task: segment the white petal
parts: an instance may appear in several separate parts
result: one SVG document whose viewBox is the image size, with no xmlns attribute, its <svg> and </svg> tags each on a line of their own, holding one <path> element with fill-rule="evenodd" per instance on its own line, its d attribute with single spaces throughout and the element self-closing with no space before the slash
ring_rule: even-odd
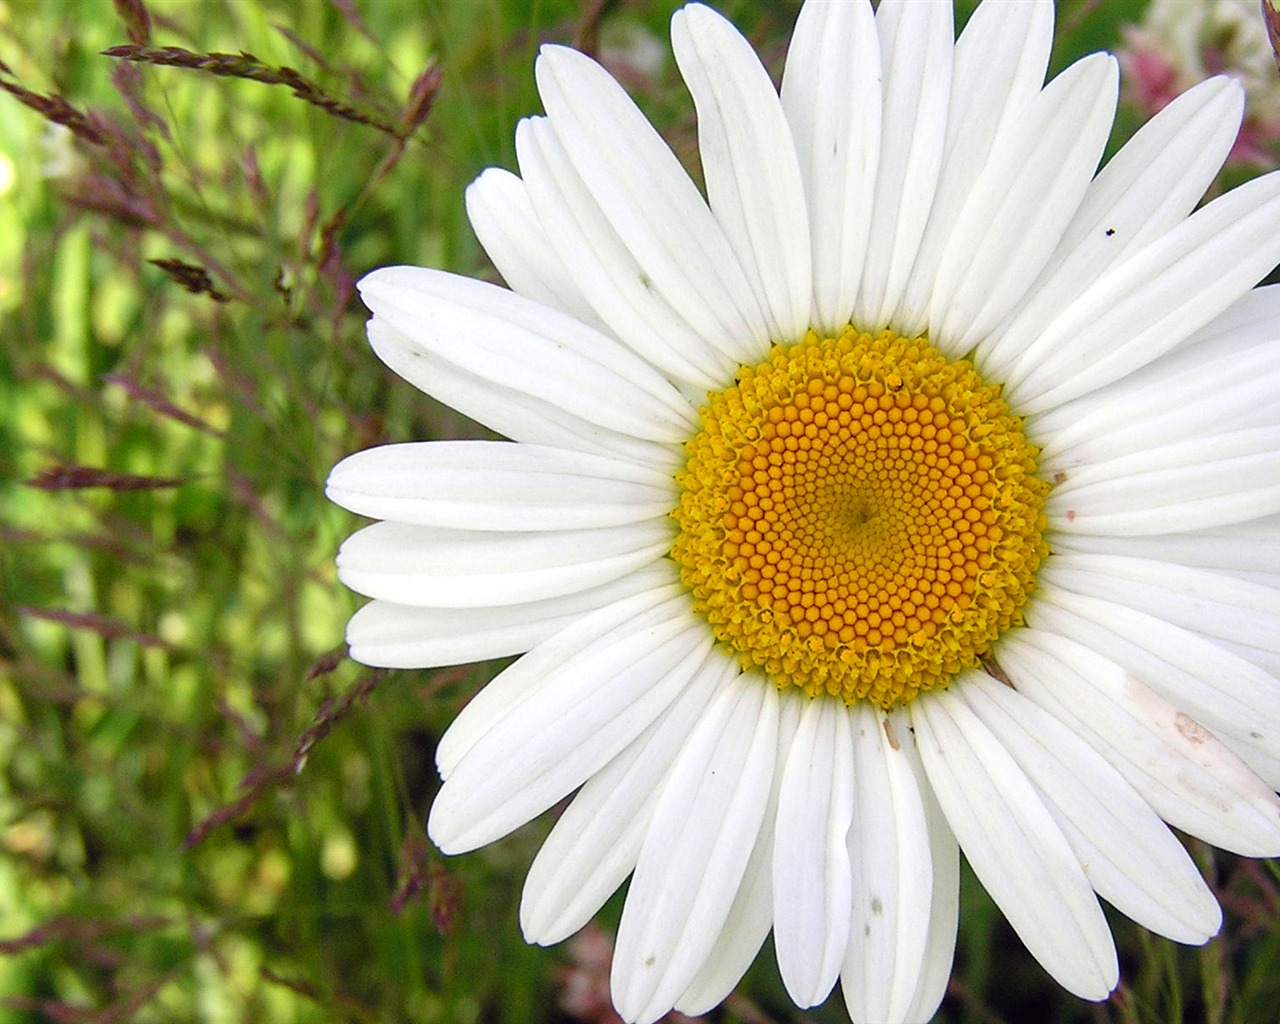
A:
<svg viewBox="0 0 1280 1024">
<path fill-rule="evenodd" d="M 500 673 L 472 697 L 445 732 L 436 748 L 436 764 L 442 778 L 448 779 L 464 755 L 505 717 L 525 702 L 536 698 L 567 662 L 585 650 L 609 644 L 615 638 L 672 621 L 669 601 L 687 592 L 667 575 L 664 583 L 617 601 L 579 618 L 535 647 Z"/>
<path fill-rule="evenodd" d="M 615 336 L 673 379 L 706 389 L 718 387 L 733 376 L 733 362 L 706 340 L 654 288 L 652 282 L 609 222 L 573 166 L 547 118 L 524 118 L 516 128 L 516 150 L 532 201 L 554 253 L 558 254 L 593 308 L 593 316 L 604 321 Z"/>
<path fill-rule="evenodd" d="M 1151 536 L 1121 536 L 1063 533 L 1054 537 L 1057 550 L 1121 555 L 1171 562 L 1182 565 L 1203 567 L 1244 579 L 1256 573 L 1263 576 L 1280 574 L 1280 516 L 1270 516 L 1200 531 L 1191 531 Z"/>
<path fill-rule="evenodd" d="M 928 932 L 918 924 L 929 919 L 933 889 L 931 844 L 918 779 L 888 716 L 864 702 L 852 708 L 854 760 L 854 819 L 847 838 L 853 881 L 853 913 L 841 976 L 843 993 L 851 1018 L 859 1024 L 905 1020 L 916 993 L 925 958 Z"/>
<path fill-rule="evenodd" d="M 678 597 L 668 605 L 670 618 L 654 626 L 611 634 L 609 642 L 584 649 L 566 661 L 533 701 L 525 701 L 497 722 L 465 754 L 445 782 L 432 807 L 428 823 L 431 839 L 446 853 L 458 853 L 477 848 L 511 832 L 554 804 L 605 766 L 673 702 L 706 659 L 712 640 L 703 622 L 687 609 L 687 601 Z"/>
<path fill-rule="evenodd" d="M 1006 321 L 979 348 L 979 364 L 996 379 L 1003 379 L 1015 357 L 1089 287 L 1120 261 L 1165 234 L 1189 215 L 1219 170 L 1235 139 L 1243 108 L 1243 92 L 1234 81 L 1221 77 L 1199 84 L 1178 97 L 1142 127 L 1093 180 L 1058 247 L 1033 287 Z"/>
<path fill-rule="evenodd" d="M 1116 590 L 1125 595 L 1123 581 L 1108 587 L 1109 577 L 1070 571 L 1056 565 L 1041 576 L 1045 586 L 1052 588 L 1052 601 L 1037 611 L 1037 623 L 1062 635 L 1068 635 L 1121 666 L 1210 730 L 1274 787 L 1280 787 L 1280 683 L 1266 671 L 1216 643 L 1167 622 L 1160 613 L 1148 615 L 1103 597 Z M 1276 620 L 1263 642 L 1280 647 L 1280 621 Z M 1205 616 L 1230 619 L 1230 613 Z"/>
<path fill-rule="evenodd" d="M 389 267 L 370 273 L 358 283 L 363 301 L 374 312 L 426 351 L 499 386 L 515 388 L 607 429 L 649 440 L 681 443 L 697 425 L 696 411 L 656 370 L 614 340 L 562 313 L 495 285 L 427 268 Z"/>
<path fill-rule="evenodd" d="M 425 607 L 468 608 L 522 604 L 593 588 L 638 570 L 664 556 L 672 544 L 672 526 L 658 519 L 644 523 L 600 529 L 527 533 L 474 532 L 382 522 L 360 529 L 343 543 L 337 557 L 339 579 L 357 593 L 395 603 Z"/>
<path fill-rule="evenodd" d="M 779 700 L 776 690 L 757 674 L 749 674 L 716 701 L 692 734 L 661 796 L 644 843 L 622 915 L 612 967 L 611 986 L 615 1005 L 623 1017 L 641 1024 L 651 1024 L 674 1006 L 705 964 L 736 897 L 767 806 L 777 755 Z"/>
<path fill-rule="evenodd" d="M 366 325 L 371 346 L 380 359 L 405 380 L 454 409 L 512 440 L 622 457 L 641 464 L 673 470 L 683 463 L 678 447 L 644 440 L 591 423 L 577 414 L 527 392 L 518 385 L 506 386 L 494 382 L 491 375 L 470 372 L 427 350 L 383 318 L 375 315 Z"/>
<path fill-rule="evenodd" d="M 948 241 L 953 237 L 956 222 L 978 178 L 988 163 L 997 135 L 1017 130 L 1043 82 L 1052 44 L 1054 8 L 1051 0 L 1013 0 L 977 6 L 956 43 L 951 98 L 943 163 L 926 230 L 895 320 L 896 329 L 907 336 L 924 332 L 937 269 Z M 951 346 L 949 338 L 934 336 L 931 340 L 956 356 L 964 354 Z"/>
<path fill-rule="evenodd" d="M 1280 512 L 1280 427 L 1265 427 L 1179 441 L 1076 469 L 1060 479 L 1045 503 L 1050 525 L 1065 532 L 1120 535 L 1145 535 L 1186 531 L 1239 523 Z"/>
<path fill-rule="evenodd" d="M 547 945 L 559 942 L 585 925 L 634 868 L 660 789 L 684 743 L 714 697 L 736 681 L 740 671 L 734 660 L 713 649 L 668 711 L 650 725 L 643 734 L 585 783 L 556 823 L 532 863 L 524 887 L 520 910 L 521 929 L 527 941 Z"/>
<path fill-rule="evenodd" d="M 795 690 L 779 693 L 780 712 L 778 730 L 777 763 L 763 820 L 739 889 L 711 953 L 689 986 L 676 1002 L 676 1009 L 690 1016 L 698 1016 L 711 1010 L 727 997 L 751 965 L 768 935 L 773 921 L 772 872 L 778 803 L 781 785 L 781 768 L 794 744 L 803 705 L 808 699 Z M 759 685 L 769 685 L 763 677 L 755 677 Z"/>
<path fill-rule="evenodd" d="M 762 302 L 771 325 L 772 341 L 800 341 L 809 327 L 812 286 L 812 258 L 803 186 L 794 146 L 775 88 L 751 46 L 731 23 L 710 8 L 694 2 L 677 11 L 671 22 L 672 43 L 677 64 L 694 100 L 698 119 L 699 154 L 703 165 L 709 204 Z"/>
<path fill-rule="evenodd" d="M 587 188 L 654 288 L 708 341 L 718 340 L 741 362 L 755 362 L 768 348 L 769 333 L 766 319 L 727 238 L 679 162 L 623 90 L 599 65 L 580 53 L 564 47 L 544 46 L 536 66 L 538 89 L 555 130 Z"/>
<path fill-rule="evenodd" d="M 929 315 L 929 336 L 946 339 L 950 351 L 967 352 L 994 328 L 1028 289 L 1069 226 L 1101 157 L 1113 122 L 1118 93 L 1118 65 L 1110 55 L 1095 54 L 1080 60 L 1054 79 L 1036 98 L 1007 136 L 997 137 L 992 154 L 964 206 L 939 265 Z"/>
<path fill-rule="evenodd" d="M 922 1024 L 932 1020 L 947 990 L 952 971 L 959 915 L 960 861 L 957 841 L 930 785 L 920 756 L 916 734 L 907 712 L 900 709 L 889 716 L 892 727 L 915 774 L 927 821 L 933 883 L 929 917 L 926 927 L 925 959 L 906 1021 Z"/>
<path fill-rule="evenodd" d="M 780 96 L 794 142 L 807 201 L 814 282 L 815 328 L 828 332 L 840 331 L 850 320 L 867 248 L 879 158 L 882 106 L 879 41 L 870 0 L 856 0 L 846 3 L 806 3 L 801 9 L 790 43 Z"/>
<path fill-rule="evenodd" d="M 737 894 L 726 918 L 720 935 L 705 962 L 684 993 L 676 1000 L 675 1009 L 690 1017 L 699 1017 L 711 1011 L 728 997 L 754 961 L 770 932 L 773 908 L 770 869 L 774 844 L 774 832 L 771 820 L 774 808 L 771 804 L 767 809 Z"/>
<path fill-rule="evenodd" d="M 1024 414 L 1044 411 L 1121 378 L 1159 357 L 1226 309 L 1280 261 L 1280 173 L 1254 179 L 1215 200 L 1122 262 L 1088 288 L 1027 346 L 1005 374 L 1008 402 Z"/>
<path fill-rule="evenodd" d="M 352 658 L 362 664 L 391 668 L 427 668 L 493 659 L 527 651 L 582 617 L 625 598 L 661 587 L 673 579 L 673 566 L 657 563 L 602 585 L 563 596 L 517 605 L 458 609 L 422 608 L 375 600 L 358 610 L 347 625 L 346 637 Z"/>
<path fill-rule="evenodd" d="M 1186 348 L 1201 344 L 1213 346 L 1238 344 L 1245 348 L 1280 338 L 1280 328 L 1277 324 L 1277 316 L 1280 311 L 1280 283 L 1253 288 L 1225 311 L 1196 332 L 1186 343 Z M 1178 359 L 1182 349 L 1169 358 Z"/>
<path fill-rule="evenodd" d="M 411 524 L 471 530 L 517 531 L 564 530 L 620 525 L 666 515 L 679 498 L 672 480 L 661 472 L 614 459 L 545 446 L 483 441 L 439 441 L 381 446 L 344 458 L 329 475 L 325 494 L 337 504 L 360 515 Z"/>
<path fill-rule="evenodd" d="M 601 326 L 591 306 L 565 264 L 559 259 L 535 213 L 524 183 L 515 175 L 501 168 L 491 167 L 482 172 L 466 190 L 465 201 L 468 217 L 479 240 L 500 274 L 511 289 L 533 300 L 560 310 L 593 327 Z"/>
<path fill-rule="evenodd" d="M 1074 853 L 1032 784 L 998 741 L 959 697 L 947 691 L 934 691 L 911 703 L 910 710 L 928 778 L 976 875 L 990 893 L 1030 952 L 1061 985 L 1084 999 L 1103 1000 L 1118 983 L 1118 964 L 1107 923 Z M 966 686 L 969 674 L 961 674 L 952 685 Z"/>
<path fill-rule="evenodd" d="M 1199 344 L 1173 352 L 1118 382 L 1035 418 L 1034 429 L 1038 439 L 1044 439 L 1038 465 L 1044 476 L 1070 475 L 1081 466 L 1105 461 L 1168 444 L 1264 426 L 1280 427 L 1280 403 L 1273 400 L 1280 391 L 1280 365 L 1275 358 L 1272 340 L 1247 346 Z M 1280 340 L 1280 319 L 1273 329 Z"/>
<path fill-rule="evenodd" d="M 1275 679 L 1280 680 L 1280 652 L 1229 641 L 1218 641 L 1217 646 L 1268 672 Z M 1270 781 L 1273 776 L 1280 779 L 1280 771 L 1275 772 L 1267 771 L 1255 766 L 1255 770 Z M 1275 590 L 1280 590 L 1280 579 L 1275 579 L 1268 582 L 1268 586 Z M 1275 787 L 1280 791 L 1280 783 Z M 1279 761 L 1276 769 L 1280 769 Z"/>
<path fill-rule="evenodd" d="M 1201 944 L 1216 933 L 1222 921 L 1219 906 L 1183 847 L 1140 795 L 1106 761 L 1053 716 L 1013 690 L 983 673 L 971 673 L 956 690 L 1016 761 L 1036 787 L 1075 852 L 1092 887 L 1108 902 L 1147 928 L 1180 942 Z"/>
<path fill-rule="evenodd" d="M 1057 553 L 1042 567 L 1043 583 L 1122 604 L 1161 620 L 1211 638 L 1233 641 L 1280 651 L 1280 591 L 1210 571 L 1150 559 L 1105 555 Z"/>
<path fill-rule="evenodd" d="M 853 902 L 852 880 L 847 837 L 853 817 L 853 751 L 848 712 L 842 702 L 824 696 L 805 703 L 795 740 L 782 767 L 777 814 L 777 834 L 772 865 L 773 913 L 777 961 L 787 990 L 798 1007 L 807 1008 L 823 1001 L 835 985 L 847 945 Z"/>
<path fill-rule="evenodd" d="M 868 248 L 853 320 L 868 331 L 886 325 L 903 296 L 931 208 L 940 172 L 946 133 L 954 47 L 953 12 L 951 3 L 920 3 L 909 0 L 882 0 L 875 17 L 881 41 L 884 101 L 880 155 Z"/>
<path fill-rule="evenodd" d="M 1270 856 L 1280 852 L 1280 800 L 1260 779 L 1205 728 L 1113 662 L 1074 641 L 1038 628 L 1006 632 L 996 653 L 1002 667 L 1020 692 L 1060 719 L 1108 760 L 1167 822 L 1217 846 L 1249 856 Z M 1036 625 L 1039 606 L 1051 603 L 1048 594 L 1027 610 L 1029 621 Z"/>
</svg>

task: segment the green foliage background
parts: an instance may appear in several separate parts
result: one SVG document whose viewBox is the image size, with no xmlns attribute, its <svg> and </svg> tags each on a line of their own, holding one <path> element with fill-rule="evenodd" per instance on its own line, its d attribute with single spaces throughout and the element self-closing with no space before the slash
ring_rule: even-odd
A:
<svg viewBox="0 0 1280 1024">
<path fill-rule="evenodd" d="M 664 49 L 672 3 L 479 0 L 203 0 L 1 0 L 0 157 L 0 934 L 0 1022 L 532 1022 L 576 1019 L 559 1002 L 567 979 L 593 979 L 580 948 L 526 948 L 516 922 L 520 884 L 545 824 L 463 858 L 446 860 L 426 842 L 422 825 L 434 791 L 433 742 L 492 667 L 375 674 L 345 659 L 342 626 L 359 602 L 336 581 L 332 555 L 357 522 L 322 498 L 324 475 L 342 455 L 380 442 L 474 434 L 477 428 L 393 378 L 368 351 L 352 282 L 377 265 L 413 262 L 495 279 L 464 218 L 462 189 L 486 165 L 514 166 L 514 121 L 539 109 L 530 69 L 538 44 L 555 40 L 613 52 L 646 39 Z M 1088 1006 L 1058 991 L 1020 946 L 978 885 L 966 878 L 956 977 L 940 1021 L 1266 1021 L 1280 1018 L 1280 887 L 1275 867 L 1195 849 L 1229 912 L 1222 938 L 1203 950 L 1179 949 L 1116 918 L 1125 985 L 1107 1005 Z M 839 997 L 803 1015 L 789 1006 L 767 950 L 717 1019 L 750 1023 L 845 1020 Z M 668 56 L 657 71 L 631 68 L 624 81 L 695 171 L 693 112 Z M 1086 51 L 1115 45 L 1142 2 L 1061 2 L 1055 68 Z M 735 0 L 723 6 L 778 69 L 798 4 Z M 192 54 L 250 54 L 205 70 L 101 55 L 117 45 L 178 46 Z M 616 924 L 617 899 L 601 917 L 606 933 Z"/>
</svg>

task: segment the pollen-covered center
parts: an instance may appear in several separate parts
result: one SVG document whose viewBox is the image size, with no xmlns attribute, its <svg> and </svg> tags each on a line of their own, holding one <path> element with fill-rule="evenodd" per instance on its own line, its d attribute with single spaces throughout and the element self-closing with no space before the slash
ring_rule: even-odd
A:
<svg viewBox="0 0 1280 1024">
<path fill-rule="evenodd" d="M 849 327 L 836 340 L 810 335 L 798 345 L 775 347 L 762 365 L 740 370 L 738 384 L 708 397 L 699 434 L 687 443 L 688 465 L 677 477 L 683 496 L 673 515 L 681 527 L 671 555 L 718 639 L 735 647 L 745 667 L 760 666 L 780 684 L 891 707 L 948 682 L 960 669 L 975 666 L 1004 630 L 1017 622 L 1045 553 L 1043 504 L 1048 485 L 1034 476 L 1036 452 L 994 386 L 986 385 L 967 361 L 948 361 L 922 338 L 906 339 L 888 331 L 874 337 Z"/>
</svg>

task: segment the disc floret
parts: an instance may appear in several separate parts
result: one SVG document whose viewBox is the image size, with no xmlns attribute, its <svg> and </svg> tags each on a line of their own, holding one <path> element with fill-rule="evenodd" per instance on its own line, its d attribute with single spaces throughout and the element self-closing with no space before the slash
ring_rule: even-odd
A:
<svg viewBox="0 0 1280 1024">
<path fill-rule="evenodd" d="M 923 338 L 905 338 L 887 330 L 875 336 L 847 327 L 836 339 L 810 334 L 799 344 L 774 347 L 762 364 L 740 370 L 736 384 L 710 396 L 701 412 L 702 430 L 686 444 L 687 464 L 677 478 L 682 497 L 673 515 L 681 528 L 671 555 L 718 639 L 736 649 L 744 667 L 762 667 L 779 685 L 892 707 L 945 683 L 964 668 L 975 667 L 1003 632 L 1017 623 L 1047 549 L 1043 539 L 1046 484 L 1036 476 L 1036 452 L 996 387 L 985 383 L 967 360 L 947 360 Z"/>
</svg>

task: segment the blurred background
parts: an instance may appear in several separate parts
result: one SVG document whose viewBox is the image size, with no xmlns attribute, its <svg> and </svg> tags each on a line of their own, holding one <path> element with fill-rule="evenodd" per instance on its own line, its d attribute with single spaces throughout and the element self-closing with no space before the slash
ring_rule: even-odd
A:
<svg viewBox="0 0 1280 1024">
<path fill-rule="evenodd" d="M 666 43 L 670 0 L 0 0 L 0 1022 L 258 1022 L 613 1022 L 606 984 L 618 899 L 580 937 L 552 950 L 525 947 L 516 921 L 520 886 L 547 822 L 463 858 L 445 859 L 426 841 L 423 823 L 437 784 L 433 744 L 462 704 L 499 666 L 375 673 L 346 659 L 343 624 L 360 602 L 336 581 L 332 556 L 358 520 L 324 501 L 324 476 L 342 455 L 386 441 L 484 435 L 480 429 L 393 378 L 367 349 L 354 281 L 381 264 L 420 263 L 497 280 L 465 221 L 462 189 L 486 165 L 514 168 L 514 122 L 539 110 L 531 64 L 541 41 L 568 42 L 596 55 L 621 79 L 696 176 L 695 121 Z M 1094 1007 L 1061 993 L 1022 948 L 977 883 L 966 878 L 955 978 L 938 1020 L 953 1022 L 1256 1022 L 1280 1020 L 1280 870 L 1192 846 L 1228 914 L 1222 936 L 1204 949 L 1181 949 L 1114 917 L 1125 979 L 1112 1001 Z M 1113 148 L 1177 91 L 1224 68 L 1245 78 L 1251 112 L 1222 188 L 1278 165 L 1280 81 L 1256 0 L 1060 0 L 1053 70 L 1096 48 L 1122 52 L 1127 84 Z M 708 1019 L 746 1024 L 845 1021 L 841 999 L 803 1013 L 790 1006 L 767 948 L 736 994 Z M 731 0 L 722 4 L 777 74 L 799 3 Z"/>
</svg>

